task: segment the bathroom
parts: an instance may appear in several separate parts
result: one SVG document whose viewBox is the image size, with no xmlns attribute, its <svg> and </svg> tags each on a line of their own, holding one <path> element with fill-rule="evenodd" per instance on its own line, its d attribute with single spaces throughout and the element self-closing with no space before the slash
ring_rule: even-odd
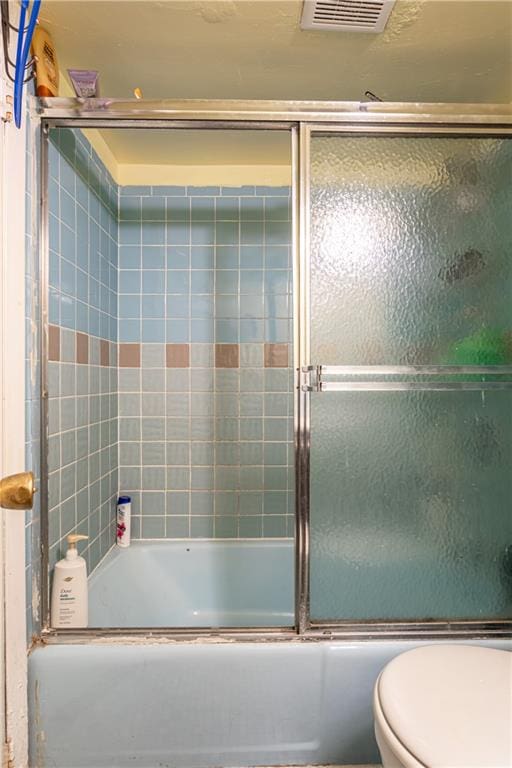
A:
<svg viewBox="0 0 512 768">
<path fill-rule="evenodd" d="M 105 1 L 2 2 L 2 339 L 0 491 L 2 521 L 1 714 L 5 736 L 2 765 L 31 768 L 323 766 L 402 768 L 510 768 L 512 764 L 512 472 L 512 331 L 510 250 L 512 241 L 512 3 L 504 0 L 225 0 Z"/>
</svg>

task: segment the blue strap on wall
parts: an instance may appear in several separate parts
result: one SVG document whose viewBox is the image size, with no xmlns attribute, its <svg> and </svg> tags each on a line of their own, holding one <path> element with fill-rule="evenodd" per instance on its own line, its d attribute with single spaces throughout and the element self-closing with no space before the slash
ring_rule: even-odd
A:
<svg viewBox="0 0 512 768">
<path fill-rule="evenodd" d="M 14 84 L 14 115 L 15 123 L 18 128 L 21 126 L 23 97 L 23 89 L 25 73 L 33 35 L 41 4 L 41 0 L 34 0 L 31 11 L 28 25 L 25 31 L 25 23 L 30 0 L 22 0 L 19 23 Z"/>
</svg>

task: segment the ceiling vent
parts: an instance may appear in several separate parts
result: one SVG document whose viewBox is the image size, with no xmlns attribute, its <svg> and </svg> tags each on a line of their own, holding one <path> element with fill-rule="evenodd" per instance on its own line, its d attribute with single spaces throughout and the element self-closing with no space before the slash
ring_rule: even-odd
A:
<svg viewBox="0 0 512 768">
<path fill-rule="evenodd" d="M 383 31 L 396 0 L 304 0 L 303 12 L 301 22 L 301 29 L 308 30 L 354 31 L 361 32 L 379 33 Z"/>
</svg>

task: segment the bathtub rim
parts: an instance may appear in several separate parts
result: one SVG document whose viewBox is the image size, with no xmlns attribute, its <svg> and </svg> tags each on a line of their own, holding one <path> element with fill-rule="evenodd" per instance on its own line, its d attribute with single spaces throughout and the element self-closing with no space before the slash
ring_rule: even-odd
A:
<svg viewBox="0 0 512 768">
<path fill-rule="evenodd" d="M 365 622 L 328 625 L 321 624 L 313 625 L 305 631 L 300 632 L 297 626 L 293 627 L 197 628 L 178 627 L 170 628 L 161 627 L 151 628 L 123 628 L 47 629 L 34 639 L 32 646 L 55 644 L 100 644 L 112 642 L 170 644 L 182 643 L 209 644 L 217 643 L 300 642 L 330 642 L 337 641 L 354 642 L 411 641 L 482 640 L 495 638 L 512 639 L 512 621 L 462 621 L 458 622 L 401 622 L 389 623 L 379 622 L 371 623 Z"/>
</svg>

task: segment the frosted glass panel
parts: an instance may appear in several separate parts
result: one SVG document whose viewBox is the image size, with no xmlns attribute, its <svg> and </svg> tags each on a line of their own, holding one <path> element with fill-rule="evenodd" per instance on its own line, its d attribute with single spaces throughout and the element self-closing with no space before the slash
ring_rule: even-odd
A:
<svg viewBox="0 0 512 768">
<path fill-rule="evenodd" d="M 512 617 L 512 469 L 512 392 L 384 392 L 314 393 L 312 399 L 311 488 L 311 617 L 317 620 L 341 619 L 354 620 L 377 619 L 478 618 Z"/>
<path fill-rule="evenodd" d="M 311 141 L 311 347 L 313 364 L 499 364 L 512 362 L 512 258 L 512 141 L 471 138 L 373 138 L 317 135 Z"/>
<path fill-rule="evenodd" d="M 431 370 L 424 391 L 379 391 L 378 366 L 425 365 L 512 365 L 512 141 L 472 138 L 361 137 L 314 135 L 311 140 L 310 199 L 311 362 L 315 365 L 367 366 L 355 379 L 373 381 L 375 391 L 313 392 L 311 396 L 310 598 L 312 620 L 359 620 L 496 618 L 512 616 L 512 389 L 477 390 L 484 377 L 454 372 L 442 375 Z M 454 388 L 435 392 L 436 377 Z M 471 383 L 473 390 L 463 389 L 464 380 Z M 355 371 L 345 371 L 345 383 Z M 401 380 L 397 370 L 390 379 Z"/>
</svg>

